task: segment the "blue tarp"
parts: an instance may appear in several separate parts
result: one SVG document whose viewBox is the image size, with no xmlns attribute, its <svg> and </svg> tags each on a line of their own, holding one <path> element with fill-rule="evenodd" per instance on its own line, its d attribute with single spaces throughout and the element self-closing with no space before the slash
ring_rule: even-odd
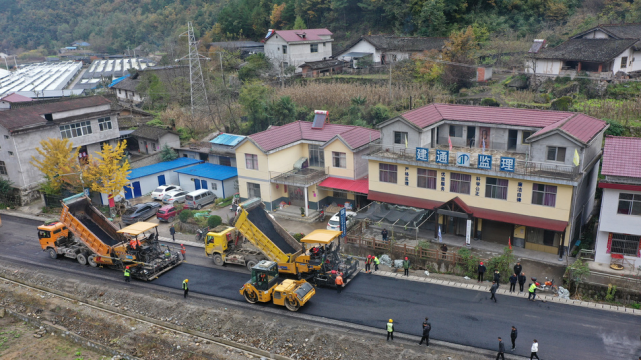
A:
<svg viewBox="0 0 641 360">
<path fill-rule="evenodd" d="M 201 164 L 182 169 L 176 170 L 175 172 L 199 177 L 221 181 L 237 176 L 237 168 L 233 167 L 208 163 Z"/>
<path fill-rule="evenodd" d="M 200 160 L 182 157 L 172 161 L 161 162 L 156 164 L 151 165 L 138 168 L 132 170 L 130 174 L 127 178 L 131 180 L 158 173 L 170 170 L 173 170 L 182 167 L 201 163 L 204 161 Z"/>
<path fill-rule="evenodd" d="M 212 140 L 211 139 L 210 143 L 215 144 L 233 146 L 237 145 L 237 144 L 245 138 L 245 136 L 222 133 Z"/>
<path fill-rule="evenodd" d="M 122 81 L 131 75 L 129 74 L 128 74 L 124 76 L 116 79 L 108 86 L 110 88 L 115 85 Z"/>
</svg>

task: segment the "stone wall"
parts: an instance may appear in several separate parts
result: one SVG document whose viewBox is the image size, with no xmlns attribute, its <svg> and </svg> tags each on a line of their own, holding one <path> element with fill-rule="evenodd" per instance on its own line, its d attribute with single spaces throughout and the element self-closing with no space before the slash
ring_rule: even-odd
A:
<svg viewBox="0 0 641 360">
<path fill-rule="evenodd" d="M 604 301 L 608 290 L 608 285 L 593 284 L 583 283 L 579 287 L 579 292 L 584 301 Z M 632 303 L 641 303 L 641 293 L 617 287 L 614 297 L 613 303 L 619 303 L 624 305 L 628 305 Z M 570 290 L 574 291 L 574 284 L 571 284 Z"/>
</svg>

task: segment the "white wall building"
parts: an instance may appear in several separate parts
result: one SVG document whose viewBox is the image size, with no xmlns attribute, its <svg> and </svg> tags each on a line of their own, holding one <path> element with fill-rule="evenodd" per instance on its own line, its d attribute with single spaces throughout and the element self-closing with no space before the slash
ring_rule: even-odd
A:
<svg viewBox="0 0 641 360">
<path fill-rule="evenodd" d="M 130 181 L 129 186 L 125 186 L 123 190 L 126 199 L 136 198 L 150 193 L 159 186 L 164 185 L 179 185 L 178 173 L 174 171 L 201 163 L 201 160 L 185 158 L 179 158 L 172 161 L 161 162 L 151 165 L 133 169 L 128 177 Z M 103 194 L 103 204 L 106 204 L 106 196 Z"/>
<path fill-rule="evenodd" d="M 421 53 L 425 51 L 435 50 L 439 51 L 443 48 L 446 38 L 428 37 L 402 37 L 390 35 L 368 35 L 363 36 L 347 47 L 340 53 L 333 57 L 340 60 L 351 61 L 353 66 L 358 67 L 357 63 L 358 59 L 370 56 L 372 57 L 372 62 L 377 65 L 409 59 L 412 55 Z"/>
<path fill-rule="evenodd" d="M 133 142 L 137 142 L 138 150 L 141 154 L 154 154 L 160 152 L 165 145 L 172 148 L 176 148 L 180 147 L 180 138 L 178 134 L 172 131 L 158 127 L 143 125 L 139 127 L 129 135 Z"/>
<path fill-rule="evenodd" d="M 225 198 L 233 195 L 238 192 L 237 169 L 234 167 L 205 163 L 181 169 L 174 171 L 178 174 L 179 184 L 184 190 L 189 192 L 202 189 L 206 189 L 210 190 L 219 198 Z"/>
<path fill-rule="evenodd" d="M 272 60 L 273 65 L 276 69 L 285 68 L 289 66 L 294 66 L 297 72 L 301 72 L 300 65 L 306 62 L 318 61 L 328 59 L 332 56 L 332 33 L 327 29 L 306 29 L 302 30 L 270 30 L 266 38 L 264 48 L 265 55 Z"/>
</svg>

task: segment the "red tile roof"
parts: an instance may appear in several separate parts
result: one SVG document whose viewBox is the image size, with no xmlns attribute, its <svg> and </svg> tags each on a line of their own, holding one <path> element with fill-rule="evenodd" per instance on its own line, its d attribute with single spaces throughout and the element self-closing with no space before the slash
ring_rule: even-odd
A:
<svg viewBox="0 0 641 360">
<path fill-rule="evenodd" d="M 431 104 L 405 113 L 400 116 L 419 127 L 424 128 L 445 120 L 464 121 L 482 123 L 533 127 L 543 129 L 536 132 L 534 137 L 556 129 L 560 129 L 572 137 L 582 142 L 586 143 L 596 135 L 606 126 L 606 122 L 586 115 L 569 112 L 542 110 L 520 109 L 448 104 Z"/>
<path fill-rule="evenodd" d="M 5 101 L 11 103 L 30 102 L 34 100 L 30 98 L 16 93 L 14 93 L 1 98 L 0 97 L 0 101 Z"/>
<path fill-rule="evenodd" d="M 281 126 L 275 126 L 265 131 L 247 136 L 265 152 L 302 140 L 317 141 L 327 142 L 338 135 L 354 150 L 372 141 L 380 138 L 380 131 L 355 126 L 336 124 L 325 124 L 323 129 L 312 129 L 312 122 L 297 121 Z"/>
<path fill-rule="evenodd" d="M 328 177 L 319 184 L 318 186 L 347 191 L 364 194 L 368 194 L 369 190 L 369 182 L 367 178 L 355 180 L 346 179 L 333 177 Z"/>
<path fill-rule="evenodd" d="M 605 140 L 605 144 L 603 152 L 602 168 L 601 173 L 604 175 L 627 177 L 641 178 L 641 138 L 621 137 L 607 136 Z"/>
<path fill-rule="evenodd" d="M 276 30 L 270 37 L 270 38 L 275 34 L 280 35 L 284 40 L 288 42 L 307 41 L 311 41 L 324 40 L 318 36 L 321 35 L 333 35 L 332 32 L 325 28 L 320 29 L 314 29 L 292 30 Z M 305 38 L 298 35 L 305 33 Z"/>
</svg>

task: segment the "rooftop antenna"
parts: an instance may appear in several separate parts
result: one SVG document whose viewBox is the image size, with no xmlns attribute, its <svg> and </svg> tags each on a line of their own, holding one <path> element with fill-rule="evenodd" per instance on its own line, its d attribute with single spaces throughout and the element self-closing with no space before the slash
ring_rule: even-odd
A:
<svg viewBox="0 0 641 360">
<path fill-rule="evenodd" d="M 195 38 L 192 22 L 188 22 L 188 31 L 179 36 L 186 36 L 188 39 L 189 50 L 187 55 L 179 59 L 176 59 L 177 62 L 187 59 L 189 60 L 190 80 L 191 102 L 191 115 L 194 116 L 197 112 L 205 113 L 209 105 L 200 62 L 201 59 L 208 60 L 210 59 L 198 53 L 198 42 Z"/>
</svg>

